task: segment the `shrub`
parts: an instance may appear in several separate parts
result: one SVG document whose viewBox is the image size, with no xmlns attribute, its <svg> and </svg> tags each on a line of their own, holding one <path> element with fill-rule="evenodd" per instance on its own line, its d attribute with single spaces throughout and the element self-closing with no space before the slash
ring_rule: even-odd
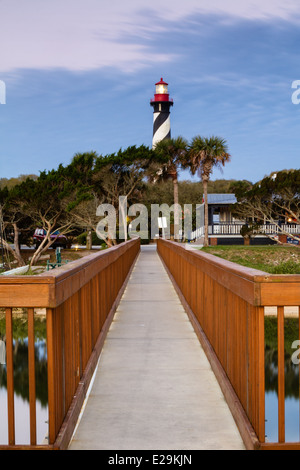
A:
<svg viewBox="0 0 300 470">
<path fill-rule="evenodd" d="M 291 260 L 287 260 L 289 261 L 282 262 L 277 265 L 269 269 L 272 274 L 300 274 L 300 264 L 295 262 Z"/>
</svg>

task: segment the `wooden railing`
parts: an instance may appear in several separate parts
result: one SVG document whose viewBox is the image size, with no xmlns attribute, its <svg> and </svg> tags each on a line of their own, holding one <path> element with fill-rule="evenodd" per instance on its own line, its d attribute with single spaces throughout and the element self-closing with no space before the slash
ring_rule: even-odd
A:
<svg viewBox="0 0 300 470">
<path fill-rule="evenodd" d="M 284 331 L 284 306 L 300 306 L 300 275 L 272 275 L 252 269 L 243 267 L 199 251 L 186 250 L 184 245 L 160 239 L 157 243 L 159 253 L 190 318 L 207 355 L 236 421 L 247 448 L 252 449 L 270 449 L 285 448 L 300 449 L 300 442 L 285 443 L 285 404 Z M 265 442 L 265 336 L 264 331 L 265 307 L 276 307 L 278 330 L 278 442 L 272 443 Z"/>
<path fill-rule="evenodd" d="M 96 254 L 92 254 L 65 266 L 38 276 L 26 276 L 0 277 L 0 306 L 6 309 L 6 353 L 8 432 L 8 445 L 1 445 L 0 449 L 23 447 L 54 449 L 62 449 L 67 448 L 75 426 L 107 332 L 117 305 L 125 287 L 128 276 L 140 249 L 139 239 L 134 239 Z M 14 383 L 13 350 L 13 337 L 12 314 L 13 308 L 26 308 L 28 317 L 28 358 L 30 421 L 30 446 L 16 445 L 15 432 Z M 34 329 L 34 308 L 45 308 L 47 325 L 48 396 L 49 424 L 48 444 L 37 445 L 36 430 L 35 352 Z"/>
</svg>

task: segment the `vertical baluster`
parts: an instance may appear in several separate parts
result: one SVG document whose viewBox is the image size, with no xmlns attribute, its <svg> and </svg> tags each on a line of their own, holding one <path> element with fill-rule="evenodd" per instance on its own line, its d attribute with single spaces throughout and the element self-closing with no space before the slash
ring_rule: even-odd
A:
<svg viewBox="0 0 300 470">
<path fill-rule="evenodd" d="M 253 389 L 254 379 L 253 372 L 254 368 L 253 351 L 253 346 L 254 338 L 253 329 L 254 315 L 253 313 L 254 307 L 248 304 L 247 307 L 247 343 L 248 345 L 247 358 L 248 380 L 247 385 L 247 406 L 246 410 L 251 422 L 253 423 L 254 429 L 256 429 L 256 425 L 254 417 L 255 416 L 253 410 L 254 410 L 253 401 L 254 396 Z"/>
<path fill-rule="evenodd" d="M 298 372 L 299 380 L 299 442 L 300 440 L 300 361 L 299 364 L 299 368 Z M 300 305 L 298 308 L 298 339 L 300 342 Z M 299 359 L 299 354 L 297 355 L 298 359 Z"/>
<path fill-rule="evenodd" d="M 264 307 L 257 307 L 258 335 L 258 436 L 261 443 L 265 443 L 265 328 Z"/>
<path fill-rule="evenodd" d="M 8 412 L 8 442 L 11 446 L 15 445 L 15 423 L 14 400 L 14 381 L 13 374 L 14 376 L 13 363 L 13 336 L 12 313 L 12 308 L 6 308 L 6 353 L 7 375 L 7 390 Z"/>
<path fill-rule="evenodd" d="M 34 309 L 29 307 L 28 312 L 28 359 L 29 381 L 29 393 L 30 415 L 30 441 L 31 445 L 36 445 L 36 393 L 35 370 L 35 345 L 34 322 Z"/>
<path fill-rule="evenodd" d="M 48 369 L 48 395 L 49 433 L 49 444 L 53 444 L 55 442 L 56 434 L 56 403 L 55 396 L 56 398 L 55 389 L 55 354 L 54 327 L 53 310 L 49 308 L 47 311 L 47 347 Z"/>
<path fill-rule="evenodd" d="M 278 441 L 281 443 L 285 442 L 285 384 L 284 361 L 284 307 L 277 307 L 278 335 Z"/>
<path fill-rule="evenodd" d="M 81 333 L 80 328 L 79 305 L 79 296 L 78 291 L 71 299 L 72 318 L 72 322 L 74 326 L 74 355 L 75 383 L 75 387 L 77 387 L 81 376 L 80 360 L 81 352 L 81 342 L 80 335 Z"/>
</svg>

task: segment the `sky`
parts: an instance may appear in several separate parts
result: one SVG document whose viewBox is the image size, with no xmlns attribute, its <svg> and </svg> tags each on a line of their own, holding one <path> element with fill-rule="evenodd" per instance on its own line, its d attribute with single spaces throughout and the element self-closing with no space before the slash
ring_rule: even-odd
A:
<svg viewBox="0 0 300 470">
<path fill-rule="evenodd" d="M 174 102 L 171 112 L 171 137 L 182 136 L 190 142 L 197 134 L 206 137 L 216 135 L 226 139 L 231 159 L 222 172 L 215 170 L 211 179 L 245 179 L 255 182 L 274 171 L 299 167 L 300 107 L 297 91 L 300 86 L 300 0 L 184 0 L 146 0 L 28 0 L 0 0 L 0 178 L 16 177 L 21 174 L 34 174 L 69 164 L 76 153 L 94 151 L 103 156 L 133 145 L 152 146 L 153 114 L 150 99 L 154 96 L 155 84 L 162 77 L 169 85 L 169 93 Z M 196 180 L 187 172 L 183 172 L 179 178 Z"/>
</svg>

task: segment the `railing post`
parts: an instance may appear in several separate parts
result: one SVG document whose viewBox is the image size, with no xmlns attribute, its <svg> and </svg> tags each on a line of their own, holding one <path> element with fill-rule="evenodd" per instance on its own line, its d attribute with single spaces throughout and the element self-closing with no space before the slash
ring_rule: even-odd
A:
<svg viewBox="0 0 300 470">
<path fill-rule="evenodd" d="M 277 308 L 278 335 L 278 442 L 281 443 L 285 442 L 285 381 L 284 344 L 284 307 L 281 306 Z"/>
<path fill-rule="evenodd" d="M 29 393 L 30 415 L 30 441 L 31 445 L 36 445 L 36 392 L 35 369 L 35 346 L 34 323 L 34 308 L 28 308 L 28 362 L 29 384 Z"/>
<path fill-rule="evenodd" d="M 14 376 L 13 357 L 13 336 L 12 313 L 12 308 L 6 308 L 6 354 L 7 376 L 7 391 L 8 413 L 8 443 L 11 447 L 15 445 L 15 423 L 14 400 L 14 381 L 13 374 Z"/>
<path fill-rule="evenodd" d="M 257 307 L 258 319 L 258 437 L 260 442 L 263 443 L 265 442 L 265 336 L 264 313 L 264 307 Z"/>
<path fill-rule="evenodd" d="M 49 444 L 54 444 L 56 436 L 56 429 L 55 398 L 55 360 L 54 353 L 55 349 L 54 342 L 54 332 L 53 309 L 48 308 L 46 320 L 47 320 L 47 349 L 48 371 L 48 410 L 49 424 L 48 422 L 49 434 L 48 438 L 49 440 Z"/>
<path fill-rule="evenodd" d="M 13 278 L 3 277 L 0 282 L 0 307 L 5 309 L 5 320 L 7 388 L 7 406 L 8 444 L 0 444 L 0 448 L 16 447 L 14 387 L 13 308 L 27 308 L 28 332 L 28 366 L 30 433 L 30 446 L 22 443 L 17 447 L 28 448 L 33 447 L 62 449 L 66 447 L 71 436 L 82 405 L 87 388 L 93 373 L 108 329 L 120 297 L 124 290 L 130 270 L 138 253 L 140 244 L 139 240 L 131 240 L 125 244 L 87 258 L 53 272 L 50 277 L 48 273 L 35 276 Z M 35 308 L 46 309 L 47 343 L 48 417 L 48 445 L 37 445 L 37 430 L 35 360 Z"/>
</svg>

